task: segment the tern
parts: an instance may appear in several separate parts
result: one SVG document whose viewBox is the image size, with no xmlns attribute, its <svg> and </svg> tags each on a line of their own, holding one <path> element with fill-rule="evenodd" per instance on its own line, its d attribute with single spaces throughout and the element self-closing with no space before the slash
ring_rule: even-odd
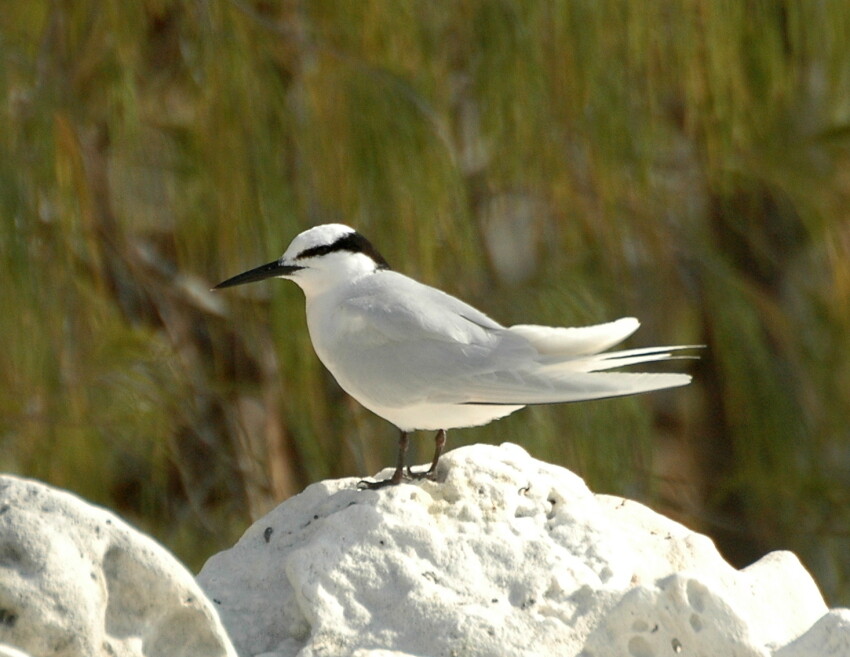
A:
<svg viewBox="0 0 850 657">
<path fill-rule="evenodd" d="M 317 356 L 344 390 L 366 408 L 395 425 L 400 432 L 396 468 L 388 480 L 360 482 L 361 487 L 375 489 L 413 479 L 434 479 L 449 429 L 484 425 L 529 405 L 600 399 L 634 394 L 686 385 L 692 377 L 681 373 L 609 372 L 613 368 L 678 357 L 675 352 L 692 346 L 653 347 L 604 352 L 636 332 L 640 321 L 630 317 L 592 326 L 565 328 L 523 324 L 505 327 L 465 302 L 395 271 L 366 238 L 347 225 L 325 223 L 298 234 L 279 259 L 227 279 L 212 289 L 220 289 L 276 277 L 294 281 L 305 294 L 308 331 Z M 417 430 L 436 430 L 434 455 L 429 469 L 417 472 L 405 466 L 409 432 Z"/>
</svg>

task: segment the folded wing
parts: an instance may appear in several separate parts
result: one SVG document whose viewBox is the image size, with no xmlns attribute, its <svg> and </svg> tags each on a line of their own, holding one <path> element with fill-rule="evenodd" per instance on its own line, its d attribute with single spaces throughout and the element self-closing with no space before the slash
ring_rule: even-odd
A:
<svg viewBox="0 0 850 657">
<path fill-rule="evenodd" d="M 692 379 L 687 374 L 606 372 L 613 368 L 676 358 L 681 347 L 652 347 L 609 352 L 603 351 L 629 337 L 640 325 L 635 317 L 587 327 L 565 328 L 530 325 L 503 327 L 476 309 L 455 298 L 394 273 L 387 272 L 380 275 L 393 277 L 393 285 L 373 290 L 371 278 L 339 306 L 333 319 L 338 332 L 336 347 L 323 359 L 342 386 L 360 400 L 389 408 L 421 403 L 520 405 L 565 402 L 620 396 L 685 385 Z"/>
<path fill-rule="evenodd" d="M 522 405 L 568 402 L 616 397 L 687 385 L 691 380 L 690 375 L 675 373 L 571 372 L 562 376 L 554 376 L 525 371 L 500 371 L 459 380 L 456 390 L 446 390 L 435 395 L 432 400 L 447 402 L 454 399 L 456 403 Z M 458 395 L 464 395 L 465 401 L 457 402 Z"/>
<path fill-rule="evenodd" d="M 663 346 L 599 353 L 629 336 L 639 327 L 639 321 L 633 318 L 624 318 L 610 323 L 578 328 L 561 328 L 525 325 L 511 327 L 506 331 L 529 340 L 539 357 L 519 368 L 476 372 L 457 378 L 453 384 L 437 395 L 446 399 L 462 396 L 465 404 L 536 404 L 578 401 L 622 396 L 687 385 L 691 380 L 690 375 L 675 373 L 606 372 L 611 369 L 649 362 L 692 357 L 676 355 L 680 350 L 697 348 L 693 346 Z"/>
</svg>

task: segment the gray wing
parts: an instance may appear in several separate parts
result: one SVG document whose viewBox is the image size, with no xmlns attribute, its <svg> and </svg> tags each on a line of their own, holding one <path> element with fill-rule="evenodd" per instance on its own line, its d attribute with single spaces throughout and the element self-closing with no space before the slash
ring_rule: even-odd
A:
<svg viewBox="0 0 850 657">
<path fill-rule="evenodd" d="M 337 350 L 338 363 L 326 363 L 344 387 L 385 406 L 399 406 L 420 402 L 522 405 L 574 401 L 619 396 L 684 385 L 691 381 L 688 375 L 608 372 L 598 371 L 648 361 L 669 359 L 678 347 L 662 347 L 597 354 L 635 331 L 639 324 L 633 317 L 591 327 L 559 328 L 525 325 L 507 328 L 457 298 L 391 271 L 364 278 L 363 283 L 338 307 L 340 324 L 357 328 L 343 338 L 346 347 Z M 392 285 L 383 285 L 380 277 L 391 277 Z M 352 377 L 346 386 L 346 373 Z"/>
<path fill-rule="evenodd" d="M 431 401 L 491 405 L 526 405 L 569 402 L 617 397 L 686 385 L 691 381 L 690 375 L 674 373 L 571 372 L 555 375 L 549 373 L 543 374 L 529 370 L 507 371 L 502 370 L 469 377 L 459 377 L 455 383 L 455 389 L 435 394 Z M 455 401 L 460 397 L 466 398 L 461 402 Z"/>
<path fill-rule="evenodd" d="M 534 347 L 522 336 L 513 334 L 480 311 L 452 296 L 391 271 L 384 271 L 365 278 L 350 289 L 335 309 L 332 321 L 338 328 L 334 346 L 321 358 L 343 387 L 358 398 L 365 396 L 385 406 L 396 406 L 429 401 L 437 396 L 461 403 L 469 400 L 457 383 L 462 378 L 491 374 L 498 370 L 524 367 L 538 356 Z"/>
</svg>

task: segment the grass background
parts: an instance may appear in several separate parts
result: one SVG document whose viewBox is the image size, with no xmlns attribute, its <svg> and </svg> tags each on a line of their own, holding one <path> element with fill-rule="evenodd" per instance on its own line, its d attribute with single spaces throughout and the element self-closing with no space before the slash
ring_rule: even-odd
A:
<svg viewBox="0 0 850 657">
<path fill-rule="evenodd" d="M 253 519 L 316 479 L 369 474 L 394 461 L 396 432 L 343 395 L 312 353 L 298 288 L 278 281 L 211 295 L 211 284 L 278 256 L 297 232 L 320 222 L 345 221 L 369 237 L 396 269 L 458 295 L 505 323 L 582 324 L 638 315 L 644 327 L 629 344 L 705 343 L 704 359 L 682 365 L 696 376 L 691 387 L 634 398 L 526 410 L 485 428 L 450 432 L 450 444 L 516 441 L 537 457 L 573 468 L 596 490 L 636 498 L 713 537 L 726 557 L 741 567 L 773 549 L 793 549 L 815 575 L 830 603 L 850 605 L 850 19 L 850 4 L 842 2 L 695 0 L 677 2 L 460 0 L 456 2 L 216 0 L 34 0 L 3 3 L 0 79 L 0 469 L 42 479 L 114 509 L 161 540 L 192 567 L 233 542 Z M 415 440 L 419 463 L 430 458 L 431 438 Z"/>
</svg>

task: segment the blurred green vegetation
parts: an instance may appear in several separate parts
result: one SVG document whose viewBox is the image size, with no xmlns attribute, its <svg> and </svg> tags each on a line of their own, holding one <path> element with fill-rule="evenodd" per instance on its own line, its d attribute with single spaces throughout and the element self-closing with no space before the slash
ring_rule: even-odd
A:
<svg viewBox="0 0 850 657">
<path fill-rule="evenodd" d="M 42 479 L 110 507 L 157 537 L 193 567 L 234 541 L 250 521 L 315 479 L 366 475 L 394 461 L 396 431 L 343 395 L 311 352 L 300 291 L 279 281 L 211 295 L 212 283 L 278 256 L 297 232 L 317 223 L 343 220 L 368 235 L 395 268 L 460 296 L 504 322 L 576 325 L 635 315 L 645 324 L 631 344 L 706 343 L 703 360 L 672 365 L 695 373 L 692 387 L 634 398 L 526 410 L 484 428 L 450 432 L 450 444 L 511 441 L 580 473 L 594 489 L 634 497 L 712 536 L 731 561 L 743 566 L 772 549 L 793 549 L 813 572 L 831 603 L 850 604 L 850 55 L 850 3 L 717 0 L 677 2 L 463 0 L 451 3 L 407 1 L 142 0 L 34 0 L 5 4 L 0 36 L 2 111 L 0 174 L 0 336 L 0 469 Z M 430 458 L 431 436 L 416 439 L 420 463 Z"/>
</svg>

